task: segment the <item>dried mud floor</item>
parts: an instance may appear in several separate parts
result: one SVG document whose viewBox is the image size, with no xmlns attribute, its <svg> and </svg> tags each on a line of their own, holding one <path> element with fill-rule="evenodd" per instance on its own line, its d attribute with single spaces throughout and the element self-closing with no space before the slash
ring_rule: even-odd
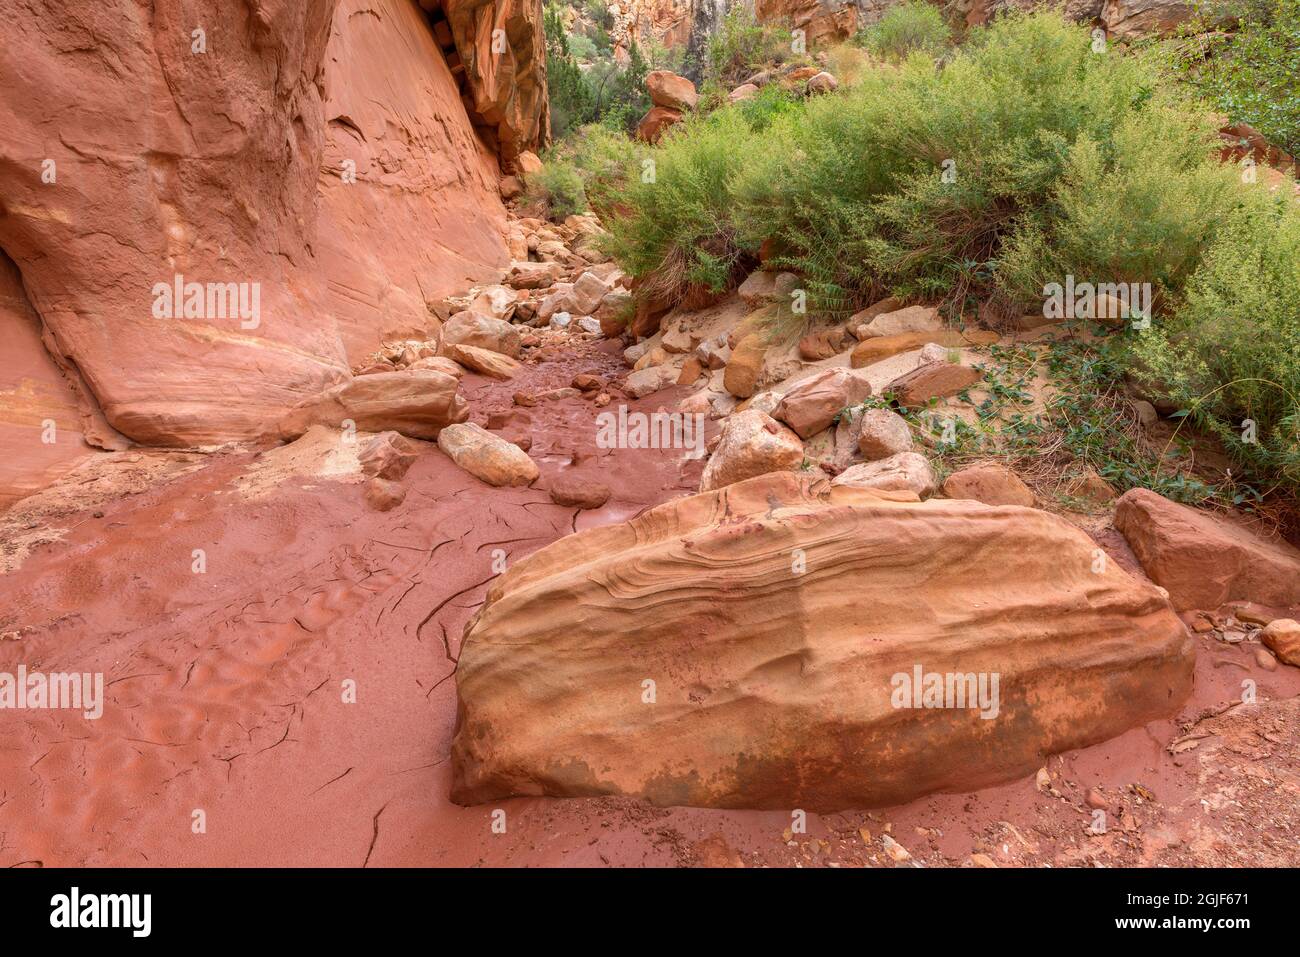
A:
<svg viewBox="0 0 1300 957">
<path fill-rule="evenodd" d="M 300 477 L 260 496 L 243 496 L 235 484 L 255 459 L 250 452 L 216 454 L 157 483 L 136 483 L 119 496 L 64 510 L 62 538 L 37 545 L 16 570 L 0 577 L 0 631 L 19 634 L 0 642 L 0 670 L 105 672 L 107 704 L 98 721 L 70 711 L 0 711 L 0 866 L 661 866 L 896 866 L 880 838 L 887 833 L 924 866 L 1020 865 L 1300 864 L 1300 668 L 1262 669 L 1251 646 L 1229 646 L 1198 636 L 1197 691 L 1177 719 L 1134 730 L 1103 745 L 1049 759 L 1050 791 L 1029 779 L 969 794 L 935 795 L 898 808 L 808 816 L 807 833 L 793 833 L 788 813 L 648 807 L 625 799 L 517 799 L 469 809 L 450 803 L 448 753 L 455 717 L 454 665 L 463 628 L 493 578 L 493 550 L 518 558 L 578 528 L 618 521 L 695 488 L 701 466 L 672 451 L 597 450 L 592 402 L 573 397 L 528 409 L 532 454 L 543 470 L 538 489 L 494 489 L 476 481 L 431 447 L 408 472 L 406 502 L 386 514 L 367 508 L 360 484 Z M 527 369 L 512 383 L 467 376 L 463 386 L 477 422 L 512 407 L 511 395 L 566 386 L 576 371 L 613 375 L 620 367 L 612 348 L 593 346 Z M 585 513 L 555 505 L 541 488 L 560 469 L 574 469 L 611 485 L 616 495 L 603 509 Z M 1243 679 L 1256 682 L 1259 703 L 1212 715 L 1240 696 Z M 1088 791 L 1108 810 L 1105 834 L 1093 834 Z M 647 411 L 676 406 L 673 390 L 628 405 Z M 207 573 L 191 572 L 193 549 L 206 550 Z M 1098 539 L 1132 566 L 1113 532 Z M 506 810 L 506 833 L 493 833 L 493 808 Z M 356 704 L 342 701 L 346 679 L 356 682 Z M 203 811 L 205 833 L 194 832 L 195 811 Z"/>
</svg>

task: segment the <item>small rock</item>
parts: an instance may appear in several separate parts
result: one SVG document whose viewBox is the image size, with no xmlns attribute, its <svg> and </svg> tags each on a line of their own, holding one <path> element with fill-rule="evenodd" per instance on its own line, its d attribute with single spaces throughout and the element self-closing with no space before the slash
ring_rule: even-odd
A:
<svg viewBox="0 0 1300 957">
<path fill-rule="evenodd" d="M 954 395 L 972 386 L 981 380 L 982 376 L 977 370 L 966 366 L 949 363 L 930 363 L 919 367 L 891 382 L 887 389 L 894 394 L 899 405 L 910 408 L 925 407 L 931 400 Z"/>
<path fill-rule="evenodd" d="M 647 367 L 629 374 L 626 379 L 623 388 L 626 393 L 634 398 L 640 398 L 675 384 L 679 373 L 670 366 L 657 365 Z"/>
<path fill-rule="evenodd" d="M 539 470 L 535 462 L 517 446 L 473 423 L 462 423 L 443 428 L 438 437 L 438 445 L 456 464 L 484 482 L 494 486 L 527 486 L 539 476 Z"/>
<path fill-rule="evenodd" d="M 366 500 L 370 506 L 379 511 L 388 511 L 400 504 L 405 498 L 406 490 L 400 483 L 377 477 L 372 479 L 367 484 L 365 494 Z"/>
<path fill-rule="evenodd" d="M 399 480 L 414 462 L 417 457 L 416 448 L 396 431 L 387 431 L 377 435 L 367 443 L 357 456 L 364 474 L 388 480 Z"/>
<path fill-rule="evenodd" d="M 1300 623 L 1293 619 L 1286 618 L 1273 620 L 1259 633 L 1263 644 L 1269 649 L 1285 664 L 1300 667 Z"/>
<path fill-rule="evenodd" d="M 575 475 L 563 474 L 552 480 L 549 493 L 555 503 L 563 506 L 584 509 L 596 509 L 604 505 L 611 496 L 611 490 L 607 485 Z"/>
<path fill-rule="evenodd" d="M 503 354 L 467 345 L 452 344 L 443 346 L 446 357 L 455 361 L 473 371 L 490 377 L 504 380 L 512 378 L 520 367 L 519 361 Z"/>
<path fill-rule="evenodd" d="M 878 461 L 869 462 L 852 466 L 831 480 L 831 485 L 845 485 L 889 491 L 910 491 L 923 499 L 934 492 L 936 481 L 933 470 L 924 456 L 918 453 L 909 451 L 900 453 Z"/>
<path fill-rule="evenodd" d="M 886 852 L 891 859 L 899 863 L 903 863 L 911 860 L 912 856 L 904 847 L 887 834 L 881 836 L 881 842 Z"/>
<path fill-rule="evenodd" d="M 911 451 L 914 445 L 911 429 L 903 417 L 888 409 L 866 409 L 861 413 L 858 435 L 858 449 L 869 462 L 884 459 L 903 452 Z"/>
<path fill-rule="evenodd" d="M 989 505 L 1013 505 L 1032 508 L 1036 502 L 1033 493 L 1017 475 L 1009 469 L 996 463 L 979 463 L 952 473 L 943 484 L 943 494 L 950 499 L 970 499 Z"/>
<path fill-rule="evenodd" d="M 869 381 L 862 375 L 843 368 L 825 370 L 795 384 L 783 397 L 772 415 L 787 424 L 803 439 L 807 439 L 829 427 L 837 414 L 846 408 L 858 405 L 871 395 L 872 389 Z"/>
<path fill-rule="evenodd" d="M 759 410 L 749 409 L 731 416 L 724 426 L 701 478 L 700 491 L 705 492 L 771 472 L 794 470 L 803 461 L 803 445 L 795 433 Z"/>
</svg>

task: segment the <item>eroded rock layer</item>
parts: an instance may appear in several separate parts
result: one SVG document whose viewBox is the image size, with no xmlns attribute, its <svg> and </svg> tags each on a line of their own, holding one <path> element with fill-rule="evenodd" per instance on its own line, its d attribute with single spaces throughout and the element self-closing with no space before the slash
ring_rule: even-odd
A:
<svg viewBox="0 0 1300 957">
<path fill-rule="evenodd" d="M 1034 772 L 1048 754 L 1085 746 L 1176 710 L 1192 687 L 1192 645 L 1160 591 L 1095 558 L 1095 545 L 1084 533 L 1041 511 L 957 501 L 918 502 L 910 494 L 821 486 L 787 473 L 768 475 L 666 504 L 627 522 L 573 535 L 520 561 L 491 588 L 484 608 L 467 629 L 457 675 L 460 714 L 453 749 L 453 800 L 469 804 L 514 795 L 634 795 L 662 805 L 829 809 L 886 805 L 936 791 L 964 791 Z M 998 675 L 998 699 L 992 709 L 895 707 L 899 675 L 911 676 L 933 674 Z"/>
<path fill-rule="evenodd" d="M 111 426 L 137 442 L 162 445 L 203 444 L 263 436 L 286 412 L 347 379 L 351 362 L 388 336 L 427 332 L 429 303 L 509 264 L 496 149 L 534 147 L 544 126 L 544 63 L 517 52 L 541 44 L 539 15 L 514 0 L 475 5 L 474 44 L 488 43 L 499 20 L 509 37 L 508 53 L 475 60 L 471 81 L 478 110 L 516 88 L 494 121 L 498 144 L 487 143 L 475 125 L 430 21 L 413 0 L 273 0 L 251 5 L 219 0 L 37 4 L 0 0 L 6 36 L 0 59 L 0 248 L 16 263 L 48 349 L 85 382 Z"/>
</svg>

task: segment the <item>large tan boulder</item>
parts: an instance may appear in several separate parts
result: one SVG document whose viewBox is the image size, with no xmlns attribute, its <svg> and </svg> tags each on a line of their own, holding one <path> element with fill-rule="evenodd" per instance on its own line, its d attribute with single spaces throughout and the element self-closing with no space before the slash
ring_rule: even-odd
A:
<svg viewBox="0 0 1300 957">
<path fill-rule="evenodd" d="M 1016 505 L 1024 507 L 1034 507 L 1035 496 L 1025 483 L 1011 470 L 997 463 L 979 463 L 959 470 L 948 476 L 942 487 L 943 492 L 948 498 L 974 500 L 989 505 Z"/>
<path fill-rule="evenodd" d="M 683 112 L 694 110 L 698 102 L 698 96 L 694 83 L 687 78 L 665 70 L 655 70 L 646 75 L 646 86 L 652 101 L 655 106 Z"/>
<path fill-rule="evenodd" d="M 1124 536 L 1150 579 L 1168 590 L 1172 602 L 1178 610 L 1215 609 L 1230 601 L 1242 600 L 1275 607 L 1300 606 L 1300 551 L 1282 541 L 1268 542 L 1244 528 L 1171 501 L 1147 489 L 1132 489 L 1119 498 L 1113 524 Z"/>
<path fill-rule="evenodd" d="M 474 311 L 463 311 L 451 317 L 441 330 L 441 342 L 444 348 L 451 345 L 464 345 L 499 353 L 518 359 L 521 347 L 521 335 L 517 327 L 506 321 Z"/>
<path fill-rule="evenodd" d="M 875 461 L 913 450 L 914 443 L 910 427 L 904 418 L 891 410 L 882 408 L 864 410 L 857 419 L 856 440 L 857 448 L 868 461 Z"/>
<path fill-rule="evenodd" d="M 676 383 L 680 373 L 676 368 L 666 365 L 650 365 L 629 374 L 624 381 L 623 390 L 632 398 L 641 398 L 668 387 Z"/>
<path fill-rule="evenodd" d="M 1284 664 L 1300 667 L 1300 622 L 1289 618 L 1272 620 L 1262 631 L 1260 636 L 1263 644 L 1273 651 Z"/>
<path fill-rule="evenodd" d="M 890 312 L 883 313 L 855 327 L 855 333 L 859 339 L 914 333 L 926 333 L 937 332 L 944 327 L 937 308 L 917 305 Z"/>
<path fill-rule="evenodd" d="M 468 404 L 458 393 L 459 379 L 443 372 L 431 370 L 406 370 L 355 377 L 287 414 L 279 423 L 279 434 L 286 438 L 301 436 L 313 423 L 341 427 L 350 422 L 355 429 L 368 432 L 395 431 L 414 438 L 435 440 L 445 426 L 466 421 L 469 414 Z"/>
<path fill-rule="evenodd" d="M 816 374 L 795 384 L 783 397 L 773 413 L 773 417 L 786 423 L 803 439 L 807 439 L 829 427 L 837 415 L 847 408 L 859 404 L 872 394 L 871 385 L 865 377 L 843 368 L 832 368 Z"/>
<path fill-rule="evenodd" d="M 476 424 L 468 422 L 444 428 L 438 437 L 438 445 L 458 466 L 488 484 L 495 486 L 525 486 L 531 484 L 540 474 L 537 465 L 522 449 Z"/>
<path fill-rule="evenodd" d="M 799 467 L 803 460 L 803 446 L 797 435 L 761 410 L 748 409 L 730 416 L 723 428 L 720 438 L 703 472 L 700 491 L 709 491 L 769 472 L 788 471 Z"/>
<path fill-rule="evenodd" d="M 944 500 L 904 501 L 905 495 L 823 485 L 779 473 L 668 503 L 624 523 L 582 531 L 517 561 L 490 588 L 484 606 L 467 627 L 456 676 L 460 715 L 452 749 L 452 800 L 469 805 L 516 796 L 629 796 L 661 805 L 827 811 L 899 804 L 932 792 L 964 792 L 1033 774 L 1049 755 L 1082 748 L 1175 713 L 1192 688 L 1194 645 L 1160 591 L 1110 563 L 1098 573 L 1089 536 L 1047 513 Z"/>
</svg>

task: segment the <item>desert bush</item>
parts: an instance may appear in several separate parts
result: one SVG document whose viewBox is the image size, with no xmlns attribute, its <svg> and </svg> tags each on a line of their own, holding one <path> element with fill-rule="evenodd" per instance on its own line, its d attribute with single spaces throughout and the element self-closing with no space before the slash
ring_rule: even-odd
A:
<svg viewBox="0 0 1300 957">
<path fill-rule="evenodd" d="M 641 157 L 647 149 L 620 132 L 612 130 L 601 124 L 589 124 L 573 131 L 545 153 L 542 172 L 529 177 L 524 201 L 546 217 L 559 221 L 570 215 L 591 209 L 604 216 L 614 215 L 613 203 L 626 188 L 628 180 L 639 173 Z"/>
<path fill-rule="evenodd" d="M 1197 6 L 1196 14 L 1182 29 L 1182 36 L 1168 46 L 1177 70 L 1210 97 L 1232 121 L 1249 123 L 1271 142 L 1294 155 L 1300 152 L 1300 4 L 1295 0 L 1205 0 Z M 1228 30 L 1215 28 L 1224 23 L 1235 28 Z"/>
<path fill-rule="evenodd" d="M 1254 188 L 1242 194 L 1189 280 L 1183 300 L 1139 339 L 1132 350 L 1141 374 L 1173 398 L 1196 425 L 1218 436 L 1235 458 L 1252 472 L 1300 492 L 1300 307 L 1300 214 L 1295 203 Z"/>
<path fill-rule="evenodd" d="M 705 76 L 708 80 L 730 89 L 763 68 L 786 61 L 792 53 L 790 30 L 771 24 L 759 24 L 752 10 L 738 5 L 727 13 L 718 29 L 709 38 L 706 50 Z"/>
<path fill-rule="evenodd" d="M 756 136 L 739 109 L 724 108 L 710 115 L 690 118 L 667 132 L 660 145 L 650 153 L 654 163 L 649 175 L 631 178 L 616 200 L 629 211 L 611 221 L 607 248 L 630 273 L 646 278 L 642 293 L 676 302 L 692 284 L 720 291 L 730 283 L 741 252 L 735 241 L 730 187 Z"/>
<path fill-rule="evenodd" d="M 954 317 L 989 302 L 1013 310 L 1038 311 L 1048 282 L 1150 283 L 1157 296 L 1150 339 L 1130 327 L 1118 336 L 1118 352 L 1188 403 L 1221 386 L 1214 398 L 1187 410 L 1264 476 L 1294 476 L 1299 453 L 1279 395 L 1299 391 L 1295 342 L 1300 341 L 1295 210 L 1264 209 L 1230 168 L 1219 165 L 1209 107 L 1169 79 L 1153 56 L 1094 50 L 1089 31 L 1050 13 L 1007 16 L 972 32 L 941 68 L 924 52 L 868 70 L 852 88 L 797 104 L 759 98 L 680 125 L 650 154 L 658 168 L 655 183 L 634 183 L 610 202 L 628 213 L 613 220 L 611 252 L 657 296 L 678 297 L 694 282 L 719 290 L 739 279 L 762 243 L 771 242 L 776 266 L 799 273 L 811 316 L 841 318 L 886 293 L 944 301 Z M 1250 412 L 1266 439 L 1247 449 L 1227 433 Z M 1253 377 L 1281 386 L 1249 384 Z"/>
<path fill-rule="evenodd" d="M 924 55 L 867 73 L 853 90 L 811 102 L 805 110 L 774 122 L 770 141 L 738 176 L 737 233 L 746 244 L 774 237 L 784 252 L 782 264 L 807 276 L 811 308 L 834 316 L 883 291 L 947 299 L 956 311 L 996 295 L 1027 307 L 1040 297 L 1042 285 L 1072 271 L 1079 279 L 1117 281 L 1130 276 L 1176 288 L 1194 262 L 1223 202 L 1227 180 L 1210 159 L 1211 129 L 1176 93 L 1159 89 L 1156 68 L 1142 59 L 1093 52 L 1088 32 L 1049 14 L 1007 18 L 972 34 L 970 41 L 941 71 Z"/>
<path fill-rule="evenodd" d="M 894 61 L 901 61 L 916 51 L 933 57 L 942 54 L 951 40 L 951 31 L 940 9 L 924 0 L 909 0 L 888 9 L 877 23 L 859 32 L 856 42 L 882 57 Z"/>
<path fill-rule="evenodd" d="M 591 89 L 570 48 L 561 8 L 553 3 L 544 11 L 544 29 L 547 59 L 547 78 L 552 138 L 557 139 L 592 118 L 595 104 Z"/>
<path fill-rule="evenodd" d="M 584 212 L 589 208 L 582 178 L 577 168 L 571 160 L 562 154 L 552 151 L 545 156 L 543 169 L 529 176 L 525 193 L 525 202 L 537 209 L 550 219 L 561 221 L 568 216 Z"/>
</svg>

